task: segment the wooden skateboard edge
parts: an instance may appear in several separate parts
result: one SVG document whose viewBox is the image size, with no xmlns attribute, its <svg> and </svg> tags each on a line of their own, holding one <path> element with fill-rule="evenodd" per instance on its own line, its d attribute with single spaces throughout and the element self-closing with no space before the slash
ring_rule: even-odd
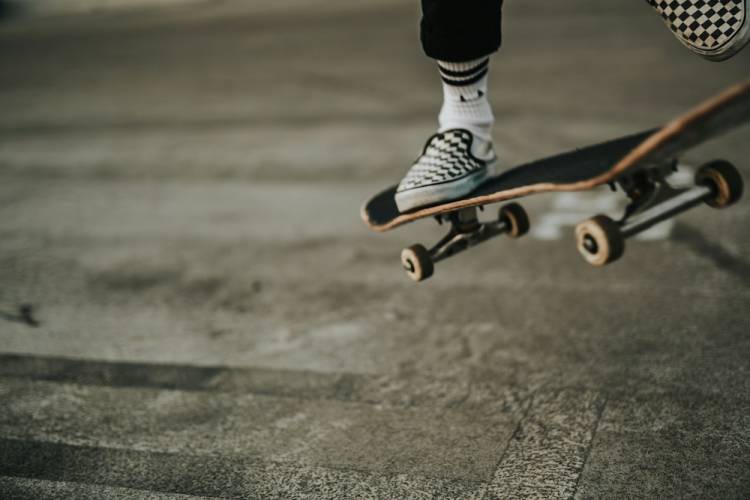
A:
<svg viewBox="0 0 750 500">
<path fill-rule="evenodd" d="M 379 233 L 386 232 L 413 221 L 454 211 L 459 209 L 497 203 L 527 196 L 539 192 L 551 192 L 582 191 L 587 190 L 602 184 L 590 185 L 591 180 L 565 184 L 545 183 L 539 183 L 502 191 L 503 196 L 497 196 L 499 193 L 469 198 L 435 206 L 425 208 L 399 215 L 386 224 L 374 225 L 368 221 L 365 209 L 368 203 L 363 204 L 360 210 L 360 215 L 367 226 L 372 230 Z"/>
<path fill-rule="evenodd" d="M 691 124 L 699 120 L 712 111 L 721 107 L 743 93 L 750 92 L 750 80 L 729 87 L 721 93 L 705 101 L 679 117 L 672 120 L 646 139 L 624 157 L 606 173 L 599 176 L 595 179 L 607 178 L 599 184 L 607 182 L 623 172 L 636 165 L 647 157 L 649 153 L 655 150 L 668 139 L 678 135 Z M 699 141 L 696 145 L 708 140 L 718 134 L 716 134 Z"/>
<path fill-rule="evenodd" d="M 683 130 L 709 113 L 731 101 L 737 96 L 750 91 L 750 80 L 730 87 L 666 124 L 643 141 L 622 158 L 607 172 L 586 180 L 566 184 L 546 183 L 539 183 L 497 192 L 492 194 L 461 199 L 435 206 L 420 209 L 400 215 L 385 224 L 375 225 L 370 223 L 365 209 L 369 200 L 360 207 L 360 217 L 371 230 L 381 233 L 420 219 L 455 211 L 460 209 L 501 202 L 543 192 L 564 192 L 589 190 L 612 181 L 625 171 L 637 165 L 667 140 L 680 134 Z"/>
</svg>

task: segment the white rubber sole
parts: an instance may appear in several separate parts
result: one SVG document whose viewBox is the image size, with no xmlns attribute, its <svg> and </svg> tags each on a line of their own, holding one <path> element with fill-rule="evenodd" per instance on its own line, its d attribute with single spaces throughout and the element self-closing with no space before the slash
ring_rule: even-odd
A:
<svg viewBox="0 0 750 500">
<path fill-rule="evenodd" d="M 745 20 L 743 26 L 727 46 L 723 47 L 719 52 L 707 52 L 702 55 L 709 60 L 716 62 L 720 62 L 728 59 L 740 52 L 748 43 L 750 40 L 750 18 L 747 18 L 750 14 L 747 9 L 750 2 L 746 2 Z"/>
<path fill-rule="evenodd" d="M 494 175 L 497 167 L 497 159 L 484 168 L 472 174 L 454 181 L 412 189 L 395 194 L 396 205 L 401 213 L 405 212 L 426 206 L 458 199 L 470 193 L 482 184 L 485 180 Z"/>
</svg>

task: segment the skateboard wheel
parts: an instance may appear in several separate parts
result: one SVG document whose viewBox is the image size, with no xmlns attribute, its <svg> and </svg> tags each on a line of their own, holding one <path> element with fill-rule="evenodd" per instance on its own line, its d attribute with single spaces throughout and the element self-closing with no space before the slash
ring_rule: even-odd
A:
<svg viewBox="0 0 750 500">
<path fill-rule="evenodd" d="M 410 278 L 417 282 L 422 281 L 432 276 L 434 269 L 434 265 L 431 256 L 424 246 L 418 244 L 409 247 L 402 250 L 401 257 L 401 261 L 405 271 Z"/>
<path fill-rule="evenodd" d="M 509 228 L 507 234 L 510 238 L 519 238 L 528 232 L 530 226 L 528 216 L 524 208 L 519 203 L 511 203 L 500 207 L 498 218 L 501 222 L 505 222 Z"/>
<path fill-rule="evenodd" d="M 736 167 L 727 161 L 721 160 L 716 160 L 702 166 L 696 174 L 695 179 L 696 184 L 701 184 L 710 185 L 713 191 L 713 195 L 705 201 L 708 205 L 715 208 L 724 208 L 733 204 L 739 200 L 743 193 L 743 181 L 741 176 Z"/>
<path fill-rule="evenodd" d="M 624 239 L 616 222 L 604 215 L 598 215 L 577 225 L 575 231 L 578 251 L 589 264 L 599 267 L 612 262 L 621 257 L 624 252 Z"/>
</svg>

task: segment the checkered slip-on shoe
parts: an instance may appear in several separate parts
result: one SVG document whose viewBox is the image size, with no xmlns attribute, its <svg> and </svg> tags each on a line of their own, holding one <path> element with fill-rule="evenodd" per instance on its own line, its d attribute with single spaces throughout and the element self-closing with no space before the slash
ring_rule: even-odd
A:
<svg viewBox="0 0 750 500">
<path fill-rule="evenodd" d="M 417 208 L 459 198 L 468 194 L 495 173 L 497 159 L 491 143 L 475 137 L 470 131 L 463 129 L 451 129 L 434 135 L 428 140 L 421 154 L 397 188 L 395 200 L 400 211 L 404 212 Z"/>
<path fill-rule="evenodd" d="M 660 14 L 680 42 L 694 52 L 712 61 L 721 61 L 729 58 L 741 50 L 750 38 L 748 11 L 750 0 L 646 0 Z"/>
</svg>

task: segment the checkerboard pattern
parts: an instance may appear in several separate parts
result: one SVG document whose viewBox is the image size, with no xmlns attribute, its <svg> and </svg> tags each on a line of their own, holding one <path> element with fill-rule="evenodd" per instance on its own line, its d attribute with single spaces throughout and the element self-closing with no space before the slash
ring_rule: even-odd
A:
<svg viewBox="0 0 750 500">
<path fill-rule="evenodd" d="M 745 0 L 647 0 L 661 15 L 675 34 L 686 44 L 698 50 L 707 51 L 719 49 L 731 40 L 735 36 L 746 21 Z"/>
<path fill-rule="evenodd" d="M 463 129 L 454 129 L 433 135 L 428 141 L 421 155 L 398 186 L 397 192 L 402 192 L 413 189 L 454 181 L 481 171 L 486 168 L 486 162 L 475 158 L 471 153 L 471 146 L 473 139 L 471 132 Z"/>
</svg>

